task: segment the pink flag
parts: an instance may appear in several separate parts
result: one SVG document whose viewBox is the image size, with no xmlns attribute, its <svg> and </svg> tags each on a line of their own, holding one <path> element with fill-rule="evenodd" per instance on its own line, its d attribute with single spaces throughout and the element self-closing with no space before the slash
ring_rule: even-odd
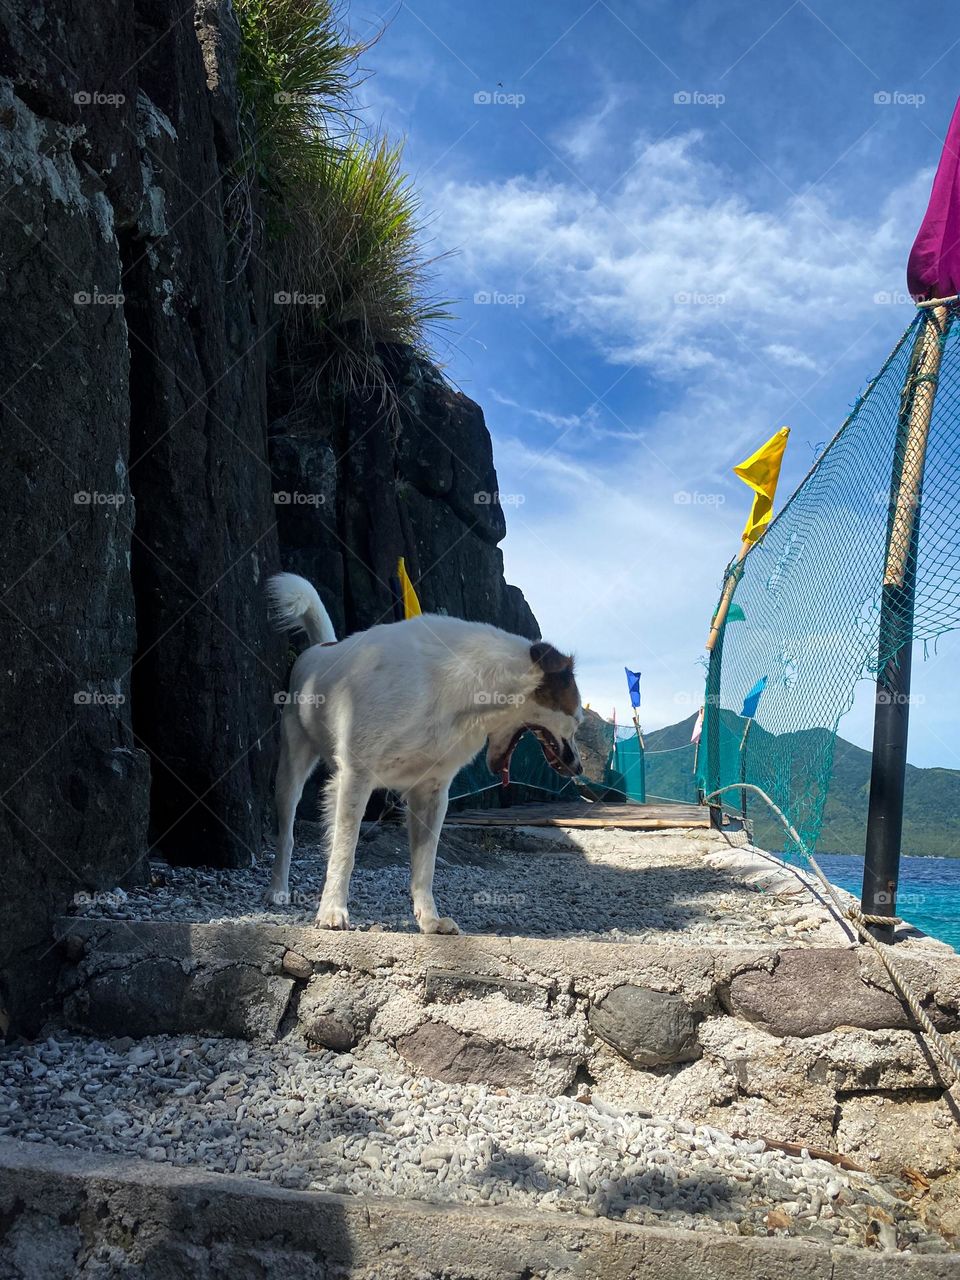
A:
<svg viewBox="0 0 960 1280">
<path fill-rule="evenodd" d="M 908 290 L 917 301 L 954 296 L 960 292 L 960 100 L 958 100 L 945 140 L 928 207 L 908 260 L 907 273 Z"/>
</svg>

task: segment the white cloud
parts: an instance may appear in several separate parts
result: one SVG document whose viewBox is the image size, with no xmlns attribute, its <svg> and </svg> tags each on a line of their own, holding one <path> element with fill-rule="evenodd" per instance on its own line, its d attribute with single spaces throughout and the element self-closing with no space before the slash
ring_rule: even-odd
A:
<svg viewBox="0 0 960 1280">
<path fill-rule="evenodd" d="M 733 175 L 704 157 L 701 133 L 694 131 L 634 147 L 635 163 L 604 199 L 571 178 L 522 175 L 499 182 L 447 182 L 432 199 L 442 244 L 460 249 L 453 266 L 473 288 L 509 288 L 523 291 L 528 305 L 563 333 L 582 336 L 612 364 L 641 363 L 655 368 L 660 378 L 717 377 L 738 382 L 741 367 L 730 358 L 739 347 L 750 348 L 772 364 L 814 370 L 822 357 L 836 351 L 837 336 L 876 313 L 876 293 L 901 287 L 906 246 L 923 204 L 927 174 L 891 193 L 868 218 L 849 217 L 831 192 L 811 190 L 771 210 L 752 203 L 738 189 Z M 599 127 L 602 112 L 583 127 Z"/>
</svg>

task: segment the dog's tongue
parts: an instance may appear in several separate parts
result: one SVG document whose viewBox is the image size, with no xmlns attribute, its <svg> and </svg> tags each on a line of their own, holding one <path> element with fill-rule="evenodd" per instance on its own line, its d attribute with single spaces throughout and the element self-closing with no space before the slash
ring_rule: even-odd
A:
<svg viewBox="0 0 960 1280">
<path fill-rule="evenodd" d="M 508 758 L 500 773 L 501 785 L 504 787 L 508 786 L 510 782 L 510 762 Z"/>
</svg>

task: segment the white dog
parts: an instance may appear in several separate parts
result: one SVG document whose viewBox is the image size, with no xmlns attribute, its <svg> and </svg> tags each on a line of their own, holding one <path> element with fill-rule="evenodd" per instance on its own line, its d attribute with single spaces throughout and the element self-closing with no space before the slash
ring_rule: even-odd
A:
<svg viewBox="0 0 960 1280">
<path fill-rule="evenodd" d="M 332 624 L 315 588 L 302 577 L 282 572 L 266 584 L 272 618 L 281 630 L 304 629 L 312 644 L 295 662 L 282 718 L 282 742 L 276 784 L 279 832 L 268 902 L 286 904 L 295 812 L 307 777 L 322 758 L 333 772 L 326 793 L 329 865 L 316 922 L 331 929 L 348 927 L 348 890 L 362 817 L 371 791 L 383 787 L 401 792 L 407 801 L 413 911 L 423 933 L 458 933 L 455 921 L 438 915 L 432 891 L 437 846 L 452 777 L 488 742 L 487 763 L 493 774 L 506 774 L 512 752 L 527 728 L 537 736 L 547 762 L 565 777 L 583 773 L 574 738 L 583 714 L 571 660 L 543 641 L 535 643 L 488 625 L 431 614 L 372 628 L 337 643 Z"/>
</svg>

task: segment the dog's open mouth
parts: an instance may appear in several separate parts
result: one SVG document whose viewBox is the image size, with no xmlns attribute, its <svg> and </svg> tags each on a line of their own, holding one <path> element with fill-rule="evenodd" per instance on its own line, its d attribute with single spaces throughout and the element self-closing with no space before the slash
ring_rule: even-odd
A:
<svg viewBox="0 0 960 1280">
<path fill-rule="evenodd" d="M 537 739 L 547 763 L 558 772 L 565 772 L 561 745 L 553 734 L 543 726 L 535 724 L 527 724 L 521 726 L 514 734 L 504 751 L 497 760 L 491 762 L 492 771 L 499 774 L 504 785 L 510 782 L 509 773 L 511 758 L 523 734 L 529 730 Z"/>
</svg>

